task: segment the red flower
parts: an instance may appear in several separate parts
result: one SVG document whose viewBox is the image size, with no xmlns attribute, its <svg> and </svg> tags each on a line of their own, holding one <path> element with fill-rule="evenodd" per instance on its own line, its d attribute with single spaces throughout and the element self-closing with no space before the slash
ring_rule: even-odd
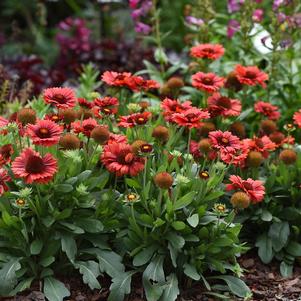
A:
<svg viewBox="0 0 301 301">
<path fill-rule="evenodd" d="M 9 122 L 8 120 L 0 116 L 0 128 L 7 126 Z"/>
<path fill-rule="evenodd" d="M 49 146 L 57 144 L 63 131 L 62 128 L 53 121 L 49 120 L 40 120 L 35 124 L 28 124 L 26 129 L 26 133 L 32 140 L 34 144 L 38 145 Z"/>
<path fill-rule="evenodd" d="M 192 154 L 195 159 L 198 159 L 202 157 L 203 155 L 200 150 L 199 145 L 199 143 L 197 141 L 191 140 L 189 148 L 190 153 Z"/>
<path fill-rule="evenodd" d="M 220 116 L 220 115 L 225 117 L 232 116 L 238 116 L 240 115 L 242 106 L 240 101 L 236 99 L 232 99 L 223 96 L 218 93 L 214 93 L 213 95 L 209 97 L 207 101 L 208 103 L 208 109 L 211 116 L 212 117 Z"/>
<path fill-rule="evenodd" d="M 105 71 L 102 76 L 102 81 L 111 86 L 121 86 L 119 87 L 125 86 L 127 87 L 128 85 L 126 81 L 133 76 L 132 75 L 132 74 L 128 72 L 124 72 L 120 73 L 112 71 Z"/>
<path fill-rule="evenodd" d="M 264 89 L 266 86 L 265 82 L 269 79 L 268 75 L 264 72 L 259 70 L 260 69 L 256 66 L 248 66 L 246 67 L 241 65 L 237 65 L 235 68 L 234 72 L 236 77 L 240 83 L 251 86 L 254 86 L 258 84 L 262 86 Z"/>
<path fill-rule="evenodd" d="M 144 112 L 142 113 L 136 113 L 126 116 L 120 116 L 120 120 L 118 124 L 118 126 L 126 128 L 133 127 L 137 125 L 143 125 L 147 123 L 150 119 L 152 115 L 150 112 Z"/>
<path fill-rule="evenodd" d="M 94 107 L 94 102 L 91 102 L 83 98 L 78 98 L 78 102 L 79 106 L 87 109 L 92 109 L 93 105 Z"/>
<path fill-rule="evenodd" d="M 75 133 L 82 133 L 89 138 L 92 131 L 98 124 L 96 120 L 91 118 L 89 118 L 82 121 L 81 120 L 77 121 L 71 123 L 71 127 Z"/>
<path fill-rule="evenodd" d="M 222 45 L 218 44 L 201 44 L 191 48 L 190 53 L 191 56 L 197 58 L 205 58 L 213 60 L 215 60 L 219 58 L 224 55 L 225 50 Z"/>
<path fill-rule="evenodd" d="M 58 123 L 63 120 L 63 116 L 59 115 L 60 114 L 51 113 L 50 114 L 46 114 L 44 118 L 46 120 L 50 120 L 56 123 Z"/>
<path fill-rule="evenodd" d="M 231 132 L 227 131 L 223 132 L 219 130 L 217 131 L 213 131 L 209 133 L 209 137 L 211 144 L 213 148 L 219 150 L 225 154 L 226 153 L 236 154 L 236 151 L 241 149 L 241 145 L 240 140 L 237 136 L 234 135 L 233 136 Z"/>
<path fill-rule="evenodd" d="M 98 98 L 94 100 L 94 102 L 95 106 L 99 107 L 101 112 L 108 115 L 109 114 L 116 114 L 118 110 L 119 102 L 117 98 L 107 96 L 103 98 Z"/>
<path fill-rule="evenodd" d="M 255 111 L 262 114 L 267 117 L 271 120 L 275 120 L 279 119 L 280 115 L 280 114 L 278 111 L 279 108 L 278 107 L 266 102 L 260 101 L 258 101 L 254 106 Z"/>
<path fill-rule="evenodd" d="M 250 198 L 251 202 L 254 204 L 261 202 L 263 200 L 265 193 L 265 188 L 262 181 L 256 180 L 249 178 L 246 180 L 244 180 L 238 176 L 232 175 L 231 174 L 230 179 L 232 183 L 227 185 L 226 188 L 227 191 L 233 190 L 238 191 L 242 191 L 246 193 Z"/>
<path fill-rule="evenodd" d="M 74 107 L 76 104 L 76 100 L 77 100 L 74 92 L 73 89 L 65 87 L 55 87 L 53 88 L 49 88 L 44 90 L 44 100 L 46 103 L 55 105 L 58 108 L 65 109 Z"/>
<path fill-rule="evenodd" d="M 0 197 L 6 190 L 7 192 L 9 188 L 8 187 L 6 183 L 10 181 L 11 181 L 11 179 L 6 170 L 2 168 L 0 168 Z"/>
<path fill-rule="evenodd" d="M 271 140 L 268 136 L 265 136 L 261 137 L 255 137 L 252 139 L 244 139 L 243 142 L 245 144 L 248 146 L 250 151 L 257 151 L 259 152 L 264 156 L 262 157 L 267 158 L 269 156 L 269 152 L 272 151 L 274 151 L 276 147 L 276 144 L 273 142 Z"/>
<path fill-rule="evenodd" d="M 178 124 L 178 125 L 190 128 L 200 128 L 203 124 L 202 120 L 205 119 L 210 118 L 210 117 L 209 113 L 200 109 L 193 107 L 189 109 L 180 113 L 174 113 L 172 117 L 172 121 Z"/>
<path fill-rule="evenodd" d="M 241 145 L 240 149 L 236 149 L 234 153 L 221 151 L 221 160 L 227 164 L 232 164 L 236 166 L 238 166 L 242 168 L 245 166 L 245 163 L 249 153 L 249 149 L 247 145 L 242 142 L 241 141 Z"/>
<path fill-rule="evenodd" d="M 143 78 L 139 76 L 130 76 L 132 77 L 128 77 L 125 81 L 127 85 L 127 87 L 134 91 L 147 91 L 151 89 L 156 89 L 160 87 L 159 83 L 153 80 L 146 80 Z"/>
<path fill-rule="evenodd" d="M 162 111 L 163 109 L 163 114 L 165 118 L 166 121 L 172 121 L 172 117 L 174 113 L 180 113 L 187 110 L 192 108 L 191 103 L 190 101 L 186 101 L 182 103 L 179 102 L 179 100 L 174 100 L 167 98 L 166 98 L 162 101 L 161 105 Z"/>
<path fill-rule="evenodd" d="M 128 136 L 123 135 L 110 133 L 110 136 L 108 142 L 107 140 L 107 144 L 118 143 L 126 143 L 128 142 L 127 137 Z"/>
<path fill-rule="evenodd" d="M 219 77 L 215 74 L 213 73 L 209 73 L 197 72 L 196 74 L 192 75 L 192 85 L 196 88 L 200 90 L 205 91 L 209 93 L 212 93 L 217 91 L 222 87 L 223 87 L 225 79 L 221 77 Z"/>
<path fill-rule="evenodd" d="M 25 183 L 29 184 L 34 183 L 46 183 L 52 180 L 53 176 L 57 171 L 57 161 L 52 155 L 48 153 L 43 157 L 37 152 L 36 152 L 30 148 L 28 148 L 23 151 L 19 157 L 15 158 L 12 164 L 12 170 L 16 177 L 24 179 Z"/>
<path fill-rule="evenodd" d="M 126 144 L 122 144 L 112 143 L 104 146 L 103 153 L 101 156 L 101 160 L 110 173 L 114 173 L 118 176 L 128 175 L 135 176 L 144 169 L 145 158 L 140 157 L 136 156 L 132 149 L 131 145 Z"/>
<path fill-rule="evenodd" d="M 0 147 L 0 166 L 1 166 L 10 162 L 11 156 L 12 155 L 14 151 L 12 146 L 11 144 L 7 144 Z"/>
<path fill-rule="evenodd" d="M 301 108 L 300 110 L 294 113 L 293 118 L 295 124 L 300 128 L 301 128 Z"/>
</svg>

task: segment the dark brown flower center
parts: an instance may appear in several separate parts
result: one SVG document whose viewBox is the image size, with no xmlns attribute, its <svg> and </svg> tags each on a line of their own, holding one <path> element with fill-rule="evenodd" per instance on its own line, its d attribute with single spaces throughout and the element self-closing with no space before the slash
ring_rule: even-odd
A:
<svg viewBox="0 0 301 301">
<path fill-rule="evenodd" d="M 245 189 L 249 190 L 253 190 L 253 188 L 251 184 L 247 182 L 245 182 L 244 185 Z"/>
<path fill-rule="evenodd" d="M 40 128 L 38 131 L 37 135 L 41 138 L 50 138 L 51 136 L 51 135 L 48 129 L 46 128 Z"/>
<path fill-rule="evenodd" d="M 220 97 L 217 102 L 218 106 L 220 106 L 226 109 L 230 109 L 231 107 L 231 100 L 227 97 Z"/>
<path fill-rule="evenodd" d="M 131 164 L 134 159 L 134 154 L 128 151 L 129 150 L 123 150 L 125 151 L 121 151 L 119 155 L 117 157 L 117 162 L 123 165 L 126 165 Z"/>
<path fill-rule="evenodd" d="M 211 54 L 212 53 L 214 53 L 214 49 L 210 48 L 204 48 L 203 51 Z"/>
<path fill-rule="evenodd" d="M 55 94 L 52 98 L 53 100 L 61 104 L 67 103 L 66 102 L 67 100 L 65 96 L 61 94 Z"/>
<path fill-rule="evenodd" d="M 140 117 L 136 119 L 136 123 L 140 125 L 142 125 L 146 123 L 147 121 L 147 119 L 143 117 Z"/>
<path fill-rule="evenodd" d="M 256 146 L 260 148 L 263 148 L 264 146 L 264 144 L 261 139 L 256 139 L 255 142 Z"/>
<path fill-rule="evenodd" d="M 253 71 L 246 71 L 245 76 L 246 77 L 252 79 L 256 78 L 256 73 Z"/>
<path fill-rule="evenodd" d="M 27 172 L 31 174 L 37 174 L 43 172 L 45 168 L 45 166 L 42 158 L 38 156 L 33 155 L 29 157 L 26 163 L 25 169 L 26 171 Z"/>
<path fill-rule="evenodd" d="M 211 78 L 207 77 L 204 77 L 206 78 L 202 78 L 204 79 L 202 80 L 204 84 L 208 85 L 212 85 L 213 84 L 213 80 Z"/>
<path fill-rule="evenodd" d="M 223 138 L 222 137 L 221 142 L 226 145 L 229 144 L 229 140 L 227 138 Z"/>
</svg>

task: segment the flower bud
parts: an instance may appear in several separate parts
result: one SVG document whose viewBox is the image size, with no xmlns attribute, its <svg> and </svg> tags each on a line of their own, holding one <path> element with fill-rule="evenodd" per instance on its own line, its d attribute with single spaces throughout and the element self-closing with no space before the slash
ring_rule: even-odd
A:
<svg viewBox="0 0 301 301">
<path fill-rule="evenodd" d="M 296 162 L 297 158 L 297 154 L 294 150 L 290 149 L 286 149 L 282 151 L 279 156 L 279 159 L 285 163 L 287 165 L 294 164 Z"/>
<path fill-rule="evenodd" d="M 153 137 L 156 139 L 161 141 L 162 142 L 167 142 L 169 138 L 169 132 L 168 128 L 160 125 L 153 129 L 152 136 Z"/>
<path fill-rule="evenodd" d="M 167 172 L 160 172 L 154 176 L 154 181 L 157 186 L 162 189 L 169 189 L 172 185 L 174 180 L 172 176 Z"/>
<path fill-rule="evenodd" d="M 230 201 L 233 207 L 241 209 L 243 208 L 244 209 L 248 207 L 250 203 L 250 198 L 246 193 L 242 192 L 237 192 L 233 194 Z"/>
<path fill-rule="evenodd" d="M 261 123 L 261 129 L 264 133 L 268 135 L 271 134 L 277 130 L 277 126 L 275 122 L 271 120 L 263 120 Z"/>
<path fill-rule="evenodd" d="M 75 135 L 70 133 L 68 133 L 66 134 L 60 138 L 59 144 L 63 149 L 68 150 L 72 150 L 80 148 L 80 142 L 79 138 Z"/>
<path fill-rule="evenodd" d="M 256 151 L 250 151 L 247 158 L 247 165 L 250 167 L 259 167 L 262 163 L 264 159 L 261 153 Z"/>
<path fill-rule="evenodd" d="M 106 143 L 109 139 L 110 137 L 110 133 L 106 126 L 96 126 L 92 131 L 90 137 L 96 141 L 94 142 L 96 142 L 102 145 Z"/>
<path fill-rule="evenodd" d="M 21 122 L 24 127 L 27 124 L 35 124 L 36 120 L 36 113 L 33 109 L 27 108 L 22 108 L 17 114 L 17 118 L 19 122 Z"/>
</svg>

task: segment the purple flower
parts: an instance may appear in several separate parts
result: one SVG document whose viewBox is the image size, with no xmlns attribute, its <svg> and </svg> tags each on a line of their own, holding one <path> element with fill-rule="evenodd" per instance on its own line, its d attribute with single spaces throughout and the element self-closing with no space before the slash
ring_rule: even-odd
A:
<svg viewBox="0 0 301 301">
<path fill-rule="evenodd" d="M 228 12 L 231 13 L 236 12 L 240 10 L 241 6 L 244 2 L 244 0 L 228 0 L 227 9 L 228 7 Z"/>
<path fill-rule="evenodd" d="M 151 32 L 151 28 L 150 26 L 146 24 L 141 22 L 137 22 L 135 25 L 135 31 L 139 33 L 145 34 L 149 34 Z"/>
<path fill-rule="evenodd" d="M 290 45 L 291 47 L 292 41 L 291 39 L 285 39 L 281 41 L 280 42 L 280 47 L 283 48 L 288 48 Z"/>
<path fill-rule="evenodd" d="M 263 20 L 264 11 L 261 9 L 258 9 L 254 10 L 252 17 L 253 21 L 259 23 Z"/>
<path fill-rule="evenodd" d="M 201 26 L 205 23 L 204 22 L 201 18 L 196 18 L 192 16 L 187 16 L 185 19 L 187 23 L 192 25 Z"/>
<path fill-rule="evenodd" d="M 277 14 L 277 21 L 281 24 L 285 22 L 287 18 L 287 16 L 283 13 L 281 12 Z"/>
<path fill-rule="evenodd" d="M 286 6 L 291 3 L 291 0 L 274 0 L 272 8 L 274 10 L 278 10 L 280 6 Z"/>
<path fill-rule="evenodd" d="M 232 38 L 237 31 L 239 31 L 240 27 L 240 23 L 236 20 L 234 19 L 230 19 L 232 20 L 229 20 L 227 28 L 227 34 L 228 38 Z"/>
</svg>

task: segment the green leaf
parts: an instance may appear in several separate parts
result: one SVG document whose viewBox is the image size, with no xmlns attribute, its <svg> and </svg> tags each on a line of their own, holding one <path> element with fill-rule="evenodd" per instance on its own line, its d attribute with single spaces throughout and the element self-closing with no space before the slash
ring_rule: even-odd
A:
<svg viewBox="0 0 301 301">
<path fill-rule="evenodd" d="M 293 273 L 293 265 L 288 264 L 284 261 L 282 261 L 280 265 L 280 271 L 282 276 L 286 278 L 289 277 L 291 277 Z"/>
<path fill-rule="evenodd" d="M 155 282 L 161 283 L 165 282 L 165 279 L 163 267 L 164 256 L 160 255 L 156 255 L 158 256 L 155 256 L 146 268 L 143 274 L 143 276 L 150 280 L 157 281 Z"/>
<path fill-rule="evenodd" d="M 194 268 L 196 267 L 190 264 L 186 263 L 184 265 L 184 273 L 189 277 L 194 280 L 198 281 L 201 278 L 199 273 L 198 273 L 196 268 Z"/>
<path fill-rule="evenodd" d="M 110 294 L 108 298 L 108 301 L 123 301 L 125 296 L 126 295 L 130 293 L 131 289 L 131 280 L 132 276 L 135 272 L 131 271 L 133 272 L 124 272 L 117 276 L 112 279 L 112 283 L 110 287 Z"/>
<path fill-rule="evenodd" d="M 163 293 L 164 285 L 161 284 L 151 283 L 151 281 L 145 277 L 144 276 L 142 280 L 143 284 L 143 287 L 145 291 L 146 299 L 149 301 L 158 301 Z"/>
<path fill-rule="evenodd" d="M 288 222 L 281 222 L 279 223 L 273 223 L 270 227 L 268 234 L 272 241 L 273 249 L 277 252 L 279 252 L 286 244 L 288 240 L 290 234 L 290 230 Z"/>
<path fill-rule="evenodd" d="M 139 184 L 137 180 L 129 178 L 126 178 L 125 181 L 128 186 L 132 188 L 142 188 L 140 184 Z"/>
<path fill-rule="evenodd" d="M 268 210 L 264 209 L 262 211 L 261 218 L 263 221 L 267 221 L 267 222 L 272 220 L 273 216 L 272 215 Z"/>
<path fill-rule="evenodd" d="M 198 225 L 199 221 L 199 216 L 196 212 L 196 214 L 194 214 L 188 218 L 187 217 L 187 222 L 194 228 Z"/>
<path fill-rule="evenodd" d="M 201 219 L 200 217 L 199 224 L 203 225 L 206 225 L 210 223 L 218 220 L 218 218 L 214 215 L 205 215 L 207 216 L 203 216 Z"/>
<path fill-rule="evenodd" d="M 185 239 L 181 236 L 175 233 L 171 232 L 170 231 L 166 237 L 171 244 L 177 249 L 181 249 L 184 245 L 185 243 Z"/>
<path fill-rule="evenodd" d="M 267 235 L 267 233 L 265 233 L 258 237 L 258 238 L 255 245 L 258 247 L 258 254 L 263 263 L 268 263 L 273 259 L 274 253 L 273 255 L 272 241 Z"/>
<path fill-rule="evenodd" d="M 224 196 L 224 192 L 222 191 L 214 191 L 212 192 L 205 197 L 203 201 L 203 202 L 207 201 L 206 202 L 214 200 L 222 196 L 223 194 Z"/>
<path fill-rule="evenodd" d="M 15 258 L 13 259 L 12 259 L 8 262 L 4 263 L 1 270 L 0 271 L 0 296 L 4 296 L 8 295 L 12 291 L 15 286 L 17 282 L 17 279 L 16 272 L 21 269 L 21 265 L 18 260 Z"/>
<path fill-rule="evenodd" d="M 101 287 L 97 279 L 97 278 L 100 274 L 99 264 L 96 262 L 91 260 L 83 262 L 83 261 L 76 262 L 75 266 L 80 272 L 83 276 L 83 282 L 89 286 L 91 290 L 96 289 L 101 289 Z"/>
<path fill-rule="evenodd" d="M 70 296 L 70 292 L 69 291 L 62 282 L 59 281 L 52 277 L 48 277 L 44 279 L 44 293 L 47 300 L 52 301 L 63 301 L 64 298 Z"/>
<path fill-rule="evenodd" d="M 77 176 L 78 181 L 81 182 L 86 181 L 84 180 L 88 179 L 92 172 L 91 170 L 86 170 L 84 171 Z"/>
<path fill-rule="evenodd" d="M 221 276 L 217 276 L 211 277 L 209 278 L 215 279 L 219 279 L 224 280 L 227 284 L 231 292 L 237 296 L 243 298 L 248 296 L 251 292 L 249 288 L 243 281 L 236 277 L 228 275 L 223 275 Z"/>
<path fill-rule="evenodd" d="M 286 250 L 286 252 L 295 257 L 297 257 L 301 256 L 301 244 L 298 243 L 294 241 L 290 241 L 288 245 L 285 250 Z"/>
<path fill-rule="evenodd" d="M 68 193 L 72 191 L 73 191 L 73 186 L 69 184 L 59 184 L 55 186 L 55 191 L 61 193 Z"/>
<path fill-rule="evenodd" d="M 118 276 L 119 274 L 124 272 L 124 266 L 122 263 L 122 258 L 116 253 L 112 251 L 102 250 L 101 250 L 97 248 L 93 248 L 84 250 L 82 251 L 85 253 L 96 255 L 99 262 L 99 267 L 101 271 L 105 271 L 107 274 L 113 278 Z"/>
<path fill-rule="evenodd" d="M 177 276 L 173 273 L 167 277 L 167 284 L 165 288 L 164 289 L 162 298 L 161 296 L 161 301 L 175 301 L 180 292 L 179 293 L 178 282 Z"/>
<path fill-rule="evenodd" d="M 154 253 L 157 248 L 157 246 L 153 245 L 154 246 L 150 246 L 144 249 L 137 254 L 135 256 L 133 259 L 133 265 L 136 266 L 141 266 L 145 264 L 150 260 Z"/>
<path fill-rule="evenodd" d="M 44 258 L 39 261 L 39 264 L 43 266 L 44 267 L 46 267 L 50 265 L 55 261 L 55 257 L 54 256 L 50 256 L 45 258 Z"/>
<path fill-rule="evenodd" d="M 65 252 L 70 261 L 73 262 L 77 253 L 77 246 L 75 241 L 72 235 L 68 235 L 67 233 L 61 233 L 61 243 L 62 251 Z"/>
<path fill-rule="evenodd" d="M 180 230 L 186 229 L 185 228 L 186 226 L 184 222 L 180 221 L 173 221 L 175 222 L 171 222 L 173 223 L 171 224 L 174 229 L 179 231 Z"/>
<path fill-rule="evenodd" d="M 43 246 L 43 242 L 40 240 L 35 240 L 31 243 L 30 247 L 30 251 L 32 255 L 38 255 L 41 251 Z"/>
<path fill-rule="evenodd" d="M 182 209 L 183 208 L 187 206 L 192 202 L 195 195 L 196 194 L 195 191 L 191 191 L 179 199 L 177 199 L 174 203 L 174 207 L 173 205 L 174 210 Z"/>
<path fill-rule="evenodd" d="M 34 279 L 34 277 L 30 277 L 28 278 L 23 280 L 19 282 L 17 286 L 11 291 L 9 295 L 12 296 L 18 295 L 16 294 L 19 293 L 31 287 L 31 284 Z"/>
<path fill-rule="evenodd" d="M 77 218 L 75 222 L 75 224 L 89 233 L 98 233 L 102 231 L 103 231 L 103 224 L 98 220 L 90 218 Z"/>
</svg>

